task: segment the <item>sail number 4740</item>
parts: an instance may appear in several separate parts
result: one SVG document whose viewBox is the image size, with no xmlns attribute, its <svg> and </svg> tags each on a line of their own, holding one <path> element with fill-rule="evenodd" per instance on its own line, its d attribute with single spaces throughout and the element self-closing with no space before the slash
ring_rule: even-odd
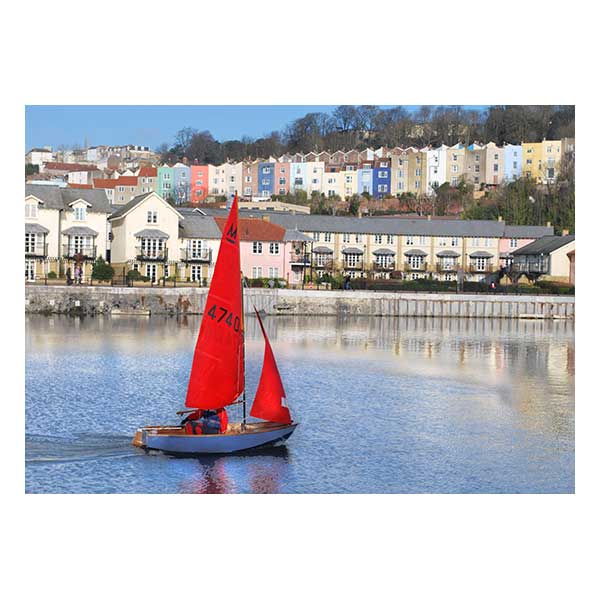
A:
<svg viewBox="0 0 600 600">
<path fill-rule="evenodd" d="M 233 328 L 236 333 L 240 330 L 240 319 L 238 316 L 234 316 L 233 313 L 224 307 L 218 306 L 215 303 L 209 310 L 207 314 L 212 320 L 217 319 L 217 323 L 223 322 L 228 326 Z"/>
</svg>

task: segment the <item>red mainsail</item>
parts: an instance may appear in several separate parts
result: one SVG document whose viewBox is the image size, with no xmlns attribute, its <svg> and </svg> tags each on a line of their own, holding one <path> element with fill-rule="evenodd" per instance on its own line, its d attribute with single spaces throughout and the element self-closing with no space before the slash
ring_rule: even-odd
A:
<svg viewBox="0 0 600 600">
<path fill-rule="evenodd" d="M 213 409 L 224 407 L 234 402 L 244 390 L 245 381 L 244 372 L 244 342 L 239 240 L 238 221 L 238 201 L 236 195 L 224 230 L 195 349 L 185 405 L 192 408 Z"/>
<path fill-rule="evenodd" d="M 290 424 L 292 421 L 289 409 L 282 404 L 282 399 L 286 396 L 270 343 L 259 314 L 255 309 L 256 314 L 265 340 L 265 348 L 262 372 L 254 401 L 250 413 L 251 416 L 272 422 L 284 424 Z"/>
</svg>

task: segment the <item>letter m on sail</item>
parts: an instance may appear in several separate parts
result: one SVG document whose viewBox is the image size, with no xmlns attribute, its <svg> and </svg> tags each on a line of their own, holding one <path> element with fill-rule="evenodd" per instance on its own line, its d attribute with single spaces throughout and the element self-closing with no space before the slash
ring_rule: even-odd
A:
<svg viewBox="0 0 600 600">
<path fill-rule="evenodd" d="M 237 236 L 237 227 L 234 227 L 233 223 L 231 224 L 230 224 L 229 228 L 226 233 L 226 240 L 231 243 L 235 243 Z"/>
</svg>

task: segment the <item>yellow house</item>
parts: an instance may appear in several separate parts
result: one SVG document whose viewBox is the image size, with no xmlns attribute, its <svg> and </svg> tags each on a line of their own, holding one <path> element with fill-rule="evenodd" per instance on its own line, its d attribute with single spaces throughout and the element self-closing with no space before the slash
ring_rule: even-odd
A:
<svg viewBox="0 0 600 600">
<path fill-rule="evenodd" d="M 537 181 L 541 181 L 542 165 L 542 142 L 536 142 L 534 143 L 522 143 L 522 162 L 523 176 Z"/>
<path fill-rule="evenodd" d="M 175 275 L 180 258 L 179 223 L 183 219 L 182 215 L 159 195 L 155 191 L 136 197 L 126 204 L 118 208 L 109 218 L 112 229 L 111 262 L 117 274 L 126 273 L 130 270 L 136 270 L 142 275 L 148 277 L 153 283 L 164 277 Z"/>
<path fill-rule="evenodd" d="M 342 194 L 341 194 L 343 198 L 348 198 L 358 193 L 358 172 L 355 170 L 344 170 L 340 172 L 342 180 Z"/>
</svg>

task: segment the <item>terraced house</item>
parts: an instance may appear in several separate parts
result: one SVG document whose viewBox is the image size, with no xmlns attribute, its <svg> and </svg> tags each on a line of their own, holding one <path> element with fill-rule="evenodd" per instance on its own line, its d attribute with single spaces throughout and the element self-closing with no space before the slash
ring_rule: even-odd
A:
<svg viewBox="0 0 600 600">
<path fill-rule="evenodd" d="M 53 272 L 60 276 L 70 267 L 74 273 L 75 262 L 82 264 L 84 277 L 89 277 L 93 261 L 99 256 L 108 260 L 109 230 L 107 218 L 112 208 L 103 190 L 60 188 L 55 186 L 26 185 L 25 196 L 25 280 L 30 281 L 45 277 L 48 273 Z"/>
</svg>

